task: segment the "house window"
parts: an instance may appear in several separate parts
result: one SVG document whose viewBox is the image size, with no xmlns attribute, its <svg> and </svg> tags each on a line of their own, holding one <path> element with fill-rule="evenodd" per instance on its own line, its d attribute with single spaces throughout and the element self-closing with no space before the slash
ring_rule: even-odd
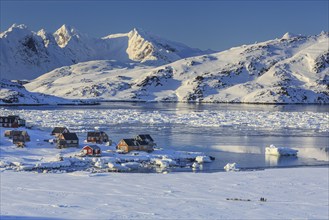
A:
<svg viewBox="0 0 329 220">
<path fill-rule="evenodd" d="M 77 143 L 77 140 L 73 140 L 75 141 L 72 141 L 72 143 Z"/>
</svg>

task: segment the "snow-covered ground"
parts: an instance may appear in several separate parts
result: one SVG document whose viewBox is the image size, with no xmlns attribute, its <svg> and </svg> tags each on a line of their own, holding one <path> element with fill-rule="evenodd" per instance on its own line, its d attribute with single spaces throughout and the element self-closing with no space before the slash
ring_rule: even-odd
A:
<svg viewBox="0 0 329 220">
<path fill-rule="evenodd" d="M 1 181 L 1 219 L 27 218 L 32 219 L 145 219 L 296 219 L 328 219 L 329 213 L 328 168 L 291 168 L 249 172 L 209 173 L 180 173 L 158 174 L 132 174 L 118 173 L 92 174 L 84 172 L 79 172 L 60 174 L 41 174 L 29 172 L 12 172 L 6 171 L 0 173 Z M 261 197 L 266 198 L 266 202 L 259 201 Z"/>
<path fill-rule="evenodd" d="M 183 168 L 196 171 L 199 170 L 192 167 L 193 161 L 199 165 L 212 162 L 210 157 L 201 152 L 189 152 L 168 150 L 158 147 L 151 153 L 133 151 L 126 154 L 117 151 L 114 144 L 110 146 L 101 144 L 98 145 L 102 151 L 101 156 L 97 157 L 82 156 L 81 151 L 82 147 L 92 143 L 85 143 L 80 137 L 79 147 L 59 149 L 52 143 L 53 138 L 49 132 L 36 129 L 32 129 L 20 128 L 19 130 L 26 131 L 30 136 L 31 141 L 25 143 L 25 148 L 18 148 L 13 144 L 11 139 L 6 137 L 2 137 L 0 143 L 0 168 L 4 170 L 29 171 L 46 172 L 71 172 L 81 170 L 92 172 L 108 172 L 117 171 L 121 172 L 130 171 L 149 172 L 153 171 L 160 172 L 164 172 L 172 168 Z M 0 127 L 0 132 L 2 136 L 8 130 L 15 130 L 17 129 L 5 128 Z"/>
<path fill-rule="evenodd" d="M 17 114 L 26 119 L 29 125 L 34 125 L 33 129 L 27 129 L 32 141 L 27 143 L 27 148 L 15 148 L 9 139 L 2 137 L 5 128 L 1 128 L 0 149 L 0 183 L 1 187 L 0 214 L 1 219 L 29 218 L 34 219 L 170 219 L 291 219 L 295 218 L 318 219 L 327 219 L 329 215 L 329 201 L 328 197 L 329 169 L 327 165 L 315 168 L 305 167 L 299 168 L 271 169 L 252 171 L 204 173 L 185 172 L 167 173 L 163 166 L 174 165 L 177 159 L 191 156 L 200 162 L 207 158 L 202 157 L 203 153 L 180 152 L 167 150 L 162 146 L 165 150 L 157 150 L 150 154 L 145 153 L 120 155 L 113 152 L 113 147 L 102 145 L 103 157 L 94 159 L 90 157 L 84 158 L 75 157 L 83 145 L 80 132 L 80 148 L 59 149 L 44 140 L 51 138 L 50 133 L 51 127 L 58 125 L 67 125 L 72 131 L 85 132 L 89 126 L 97 125 L 100 129 L 125 124 L 165 125 L 165 124 L 193 126 L 199 129 L 221 126 L 229 129 L 235 126 L 240 129 L 248 128 L 256 131 L 267 130 L 273 132 L 284 129 L 307 129 L 323 135 L 329 132 L 329 118 L 327 113 L 315 112 L 247 111 L 236 110 L 171 111 L 157 111 L 130 109 L 93 109 L 19 110 L 12 108 L 1 108 L 0 115 Z M 159 173 L 118 173 L 106 172 L 111 167 L 132 168 L 148 163 L 159 168 Z M 191 161 L 189 171 L 201 169 L 199 163 Z M 62 162 L 58 156 L 59 152 L 63 158 Z M 300 151 L 308 156 L 310 152 Z M 323 151 L 321 155 L 326 157 L 327 153 Z M 104 168 L 94 168 L 104 164 Z M 259 198 L 266 198 L 265 202 Z"/>
</svg>

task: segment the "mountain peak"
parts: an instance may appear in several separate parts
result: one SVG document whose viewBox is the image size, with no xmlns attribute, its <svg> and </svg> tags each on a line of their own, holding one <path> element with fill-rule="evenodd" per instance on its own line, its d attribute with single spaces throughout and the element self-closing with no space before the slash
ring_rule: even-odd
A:
<svg viewBox="0 0 329 220">
<path fill-rule="evenodd" d="M 153 36 L 153 34 L 144 30 L 145 29 L 135 27 L 135 28 L 132 29 L 128 34 L 128 35 L 133 36 L 135 35 L 140 36 L 144 38 L 146 37 Z"/>
<path fill-rule="evenodd" d="M 13 24 L 9 29 L 5 31 L 0 34 L 0 38 L 5 37 L 9 34 L 9 35 L 14 36 L 20 38 L 23 36 L 24 36 L 31 33 L 31 32 L 27 27 L 26 25 L 22 24 Z"/>
<path fill-rule="evenodd" d="M 282 39 L 287 39 L 285 40 L 295 38 L 300 36 L 302 35 L 299 35 L 289 32 L 285 33 L 281 38 Z"/>
<path fill-rule="evenodd" d="M 27 26 L 24 24 L 16 24 L 16 23 L 12 25 L 9 29 L 9 30 L 16 29 L 27 29 Z"/>
<path fill-rule="evenodd" d="M 145 32 L 142 28 L 136 27 L 132 29 L 131 32 L 144 33 Z"/>
<path fill-rule="evenodd" d="M 78 38 L 80 38 L 80 33 L 74 28 L 68 25 L 64 24 L 54 33 L 54 35 L 55 39 L 58 45 L 63 48 L 64 47 L 66 46 L 73 36 L 75 36 Z"/>
</svg>

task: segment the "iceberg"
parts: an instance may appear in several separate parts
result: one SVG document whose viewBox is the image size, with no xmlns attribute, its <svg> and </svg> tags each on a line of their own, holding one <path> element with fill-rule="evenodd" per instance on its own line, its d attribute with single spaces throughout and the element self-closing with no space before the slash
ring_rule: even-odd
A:
<svg viewBox="0 0 329 220">
<path fill-rule="evenodd" d="M 273 145 L 269 145 L 271 146 L 265 148 L 265 154 L 269 155 L 284 156 L 296 156 L 298 151 L 298 150 L 293 149 L 285 147 L 277 147 Z"/>
</svg>

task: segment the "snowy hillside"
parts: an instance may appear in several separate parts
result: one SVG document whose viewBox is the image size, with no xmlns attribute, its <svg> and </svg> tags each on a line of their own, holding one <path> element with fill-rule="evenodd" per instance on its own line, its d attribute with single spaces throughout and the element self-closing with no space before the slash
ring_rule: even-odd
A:
<svg viewBox="0 0 329 220">
<path fill-rule="evenodd" d="M 20 105 L 32 105 L 55 104 L 87 104 L 91 102 L 89 102 L 76 100 L 70 100 L 62 98 L 49 95 L 31 92 L 27 91 L 24 86 L 19 83 L 10 81 L 5 79 L 1 79 L 0 82 L 0 105 L 15 105 L 19 104 Z"/>
<path fill-rule="evenodd" d="M 273 103 L 329 103 L 329 38 L 328 33 L 322 33 L 318 35 L 306 37 L 286 33 L 282 38 L 260 43 L 232 48 L 223 52 L 187 58 L 157 67 L 146 66 L 134 64 L 126 65 L 113 61 L 91 61 L 63 67 L 54 70 L 34 80 L 25 86 L 29 91 L 44 93 L 72 99 L 77 98 L 107 100 L 167 101 L 198 102 Z M 142 62 L 150 61 L 161 55 L 147 52 L 149 48 L 147 42 L 142 42 L 142 48 L 130 47 L 131 51 L 127 50 L 130 59 L 138 59 Z M 116 46 L 119 42 L 123 44 L 138 39 L 139 35 L 134 30 L 128 34 L 111 35 L 103 39 L 111 41 Z M 167 56 L 168 60 L 175 59 L 181 54 L 176 52 L 174 56 Z M 183 46 L 178 50 L 184 54 Z M 162 51 L 159 45 L 156 51 Z"/>
<path fill-rule="evenodd" d="M 1 78 L 12 79 L 33 79 L 56 68 L 85 61 L 98 60 L 114 60 L 129 63 L 134 62 L 157 66 L 172 62 L 180 59 L 197 55 L 205 54 L 206 52 L 198 49 L 194 49 L 182 44 L 166 40 L 141 30 L 134 29 L 126 34 L 109 35 L 103 38 L 93 38 L 81 33 L 74 28 L 64 25 L 58 29 L 55 33 L 49 33 L 42 29 L 37 32 L 30 31 L 25 25 L 17 25 L 15 24 L 6 31 L 0 33 L 0 39 L 1 57 L 0 62 L 1 74 Z"/>
</svg>

